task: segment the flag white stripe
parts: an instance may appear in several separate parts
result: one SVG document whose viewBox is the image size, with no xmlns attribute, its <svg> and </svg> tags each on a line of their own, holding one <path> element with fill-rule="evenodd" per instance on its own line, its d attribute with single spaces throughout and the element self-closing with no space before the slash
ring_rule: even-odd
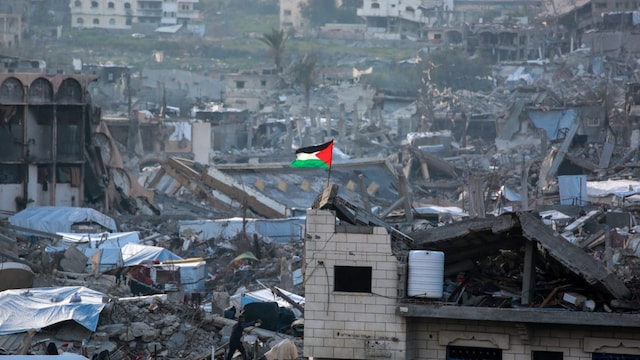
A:
<svg viewBox="0 0 640 360">
<path fill-rule="evenodd" d="M 317 158 L 317 153 L 319 152 L 315 152 L 310 154 L 308 153 L 300 153 L 296 154 L 296 159 L 299 160 L 319 160 L 318 156 Z"/>
</svg>

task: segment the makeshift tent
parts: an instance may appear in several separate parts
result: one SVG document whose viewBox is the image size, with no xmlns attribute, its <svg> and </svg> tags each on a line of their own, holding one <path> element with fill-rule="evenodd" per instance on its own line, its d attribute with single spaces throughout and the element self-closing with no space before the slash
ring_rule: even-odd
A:
<svg viewBox="0 0 640 360">
<path fill-rule="evenodd" d="M 100 314 L 105 305 L 103 301 L 104 294 L 82 286 L 58 287 L 6 290 L 0 293 L 0 335 L 5 335 L 25 332 L 31 329 L 38 330 L 68 320 L 73 320 L 93 332 L 96 330 Z"/>
<path fill-rule="evenodd" d="M 33 206 L 25 209 L 8 218 L 10 224 L 15 226 L 54 234 L 60 232 L 71 232 L 73 224 L 84 223 L 95 223 L 110 231 L 116 231 L 116 226 L 115 221 L 111 218 L 91 208 L 71 207 L 39 206 Z"/>
<path fill-rule="evenodd" d="M 129 243 L 121 248 L 122 259 L 125 266 L 132 266 L 152 262 L 156 260 L 160 262 L 171 260 L 182 260 L 181 257 L 164 248 L 160 247 L 130 243 Z"/>
<path fill-rule="evenodd" d="M 87 266 L 90 271 L 104 272 L 123 265 L 123 261 L 121 254 L 121 247 L 127 244 L 131 243 L 135 244 L 139 242 L 139 236 L 138 232 L 107 233 L 90 234 L 76 233 L 64 233 L 60 232 L 56 234 L 62 236 L 62 240 L 53 245 L 45 247 L 47 252 L 63 252 L 71 246 L 75 246 L 79 250 L 88 258 Z"/>
<path fill-rule="evenodd" d="M 244 231 L 250 236 L 254 234 L 273 241 L 283 243 L 294 241 L 299 241 L 303 238 L 305 223 L 305 217 L 295 217 L 283 219 L 244 219 L 240 217 L 233 218 L 212 220 L 185 220 L 179 221 L 179 229 L 181 234 L 187 231 L 191 231 L 199 235 L 199 240 L 204 241 L 213 238 L 220 238 L 229 239 Z"/>
<path fill-rule="evenodd" d="M 175 266 L 180 268 L 180 281 L 185 292 L 201 290 L 205 289 L 205 280 L 208 274 L 207 270 L 206 263 L 203 259 L 199 258 L 195 259 L 189 259 L 173 261 L 164 261 L 163 264 Z"/>
<path fill-rule="evenodd" d="M 298 318 L 303 315 L 288 302 L 268 289 L 259 290 L 250 292 L 241 292 L 231 296 L 230 299 L 230 304 L 236 307 L 236 309 L 243 309 L 245 305 L 254 302 L 276 302 L 280 307 L 291 308 Z M 303 297 L 276 287 L 283 294 L 296 303 L 304 306 L 305 298 Z"/>
</svg>

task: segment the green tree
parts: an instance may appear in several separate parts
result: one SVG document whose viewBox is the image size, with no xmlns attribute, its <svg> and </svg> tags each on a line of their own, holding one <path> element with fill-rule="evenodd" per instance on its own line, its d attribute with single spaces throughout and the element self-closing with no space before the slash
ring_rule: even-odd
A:
<svg viewBox="0 0 640 360">
<path fill-rule="evenodd" d="M 272 28 L 272 33 L 265 33 L 258 39 L 266 44 L 269 48 L 270 55 L 273 59 L 278 72 L 282 72 L 282 63 L 285 46 L 288 37 L 283 30 L 279 30 Z"/>
<path fill-rule="evenodd" d="M 315 81 L 318 59 L 316 56 L 306 54 L 301 60 L 296 63 L 292 69 L 293 78 L 295 83 L 302 86 L 304 90 L 305 104 L 305 109 L 307 116 L 310 116 L 310 94 Z"/>
</svg>

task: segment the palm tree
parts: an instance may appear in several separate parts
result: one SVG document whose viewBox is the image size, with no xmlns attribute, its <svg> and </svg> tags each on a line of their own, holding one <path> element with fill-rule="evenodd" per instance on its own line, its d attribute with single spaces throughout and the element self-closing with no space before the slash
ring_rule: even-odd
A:
<svg viewBox="0 0 640 360">
<path fill-rule="evenodd" d="M 272 28 L 271 34 L 265 33 L 258 39 L 269 47 L 270 56 L 273 57 L 275 65 L 278 71 L 281 72 L 282 59 L 285 47 L 285 44 L 288 38 L 288 37 L 283 30 L 279 30 Z"/>
<path fill-rule="evenodd" d="M 311 56 L 307 54 L 297 63 L 293 66 L 292 72 L 294 79 L 295 83 L 302 86 L 304 90 L 305 102 L 305 109 L 308 117 L 310 115 L 310 96 L 311 88 L 313 87 L 316 73 L 316 65 L 318 60 L 316 56 L 311 55 Z"/>
</svg>

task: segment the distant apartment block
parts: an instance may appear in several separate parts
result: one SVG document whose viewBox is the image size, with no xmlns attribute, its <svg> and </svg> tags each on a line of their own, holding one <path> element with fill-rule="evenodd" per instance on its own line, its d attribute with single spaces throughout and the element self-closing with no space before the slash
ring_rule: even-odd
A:
<svg viewBox="0 0 640 360">
<path fill-rule="evenodd" d="M 160 25 L 170 25 L 187 24 L 200 18 L 200 14 L 196 7 L 200 0 L 75 0 L 71 0 L 70 4 L 72 23 L 72 27 L 77 28 L 125 29 L 131 29 L 134 23 L 144 23 Z"/>
<path fill-rule="evenodd" d="M 20 15 L 12 14 L 0 14 L 0 48 L 17 48 L 21 45 L 22 41 L 23 23 Z"/>
<path fill-rule="evenodd" d="M 301 13 L 301 5 L 306 4 L 306 0 L 281 0 L 279 5 L 280 11 L 279 22 L 280 28 L 286 32 L 290 32 L 299 33 L 303 32 L 306 26 L 306 22 L 304 18 Z"/>
</svg>

